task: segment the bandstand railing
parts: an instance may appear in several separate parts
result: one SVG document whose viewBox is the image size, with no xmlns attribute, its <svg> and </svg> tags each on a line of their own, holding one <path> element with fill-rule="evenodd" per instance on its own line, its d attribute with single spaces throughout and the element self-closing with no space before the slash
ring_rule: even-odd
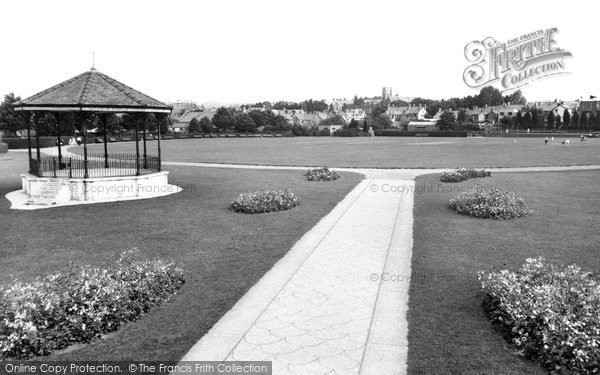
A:
<svg viewBox="0 0 600 375">
<path fill-rule="evenodd" d="M 31 158 L 29 162 L 30 166 L 30 173 L 39 177 L 66 178 L 94 178 L 109 177 L 132 176 L 153 173 L 160 171 L 160 162 L 158 157 L 149 155 L 145 157 L 141 154 L 137 159 L 135 154 L 111 154 L 106 157 L 103 155 L 93 155 L 89 154 L 86 161 L 83 155 L 70 155 L 61 157 L 42 155 L 39 161 L 35 158 Z"/>
</svg>

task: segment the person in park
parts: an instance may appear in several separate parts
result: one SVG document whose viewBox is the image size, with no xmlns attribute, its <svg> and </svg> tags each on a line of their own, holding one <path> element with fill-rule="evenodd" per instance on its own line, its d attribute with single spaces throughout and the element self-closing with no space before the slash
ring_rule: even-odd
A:
<svg viewBox="0 0 600 375">
<path fill-rule="evenodd" d="M 546 146 L 548 142 L 548 138 L 546 136 L 545 140 L 545 144 Z"/>
</svg>

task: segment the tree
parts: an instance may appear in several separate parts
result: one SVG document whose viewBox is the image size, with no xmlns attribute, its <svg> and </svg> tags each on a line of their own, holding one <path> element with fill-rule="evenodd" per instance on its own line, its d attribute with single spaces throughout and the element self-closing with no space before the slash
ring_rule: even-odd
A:
<svg viewBox="0 0 600 375">
<path fill-rule="evenodd" d="M 291 129 L 291 127 L 292 127 L 284 117 L 280 115 L 276 115 L 278 116 L 274 116 L 270 122 L 269 126 L 275 131 L 286 131 Z"/>
<path fill-rule="evenodd" d="M 205 116 L 200 119 L 199 123 L 201 130 L 205 133 L 211 133 L 213 130 L 213 126 L 211 120 L 207 117 Z"/>
<path fill-rule="evenodd" d="M 14 135 L 16 131 L 26 128 L 26 124 L 21 117 L 17 115 L 12 106 L 12 104 L 20 100 L 20 97 L 15 97 L 14 92 L 9 94 L 5 95 L 4 99 L 0 105 L 0 130 L 10 135 Z"/>
<path fill-rule="evenodd" d="M 319 101 L 313 101 L 312 98 L 301 103 L 301 107 L 305 109 L 305 111 L 309 113 L 314 112 L 321 112 L 325 111 L 328 107 L 328 106 L 323 100 Z"/>
<path fill-rule="evenodd" d="M 489 106 L 494 106 L 503 104 L 504 99 L 500 91 L 492 86 L 487 86 L 482 88 L 477 98 L 477 105 L 482 107 Z"/>
<path fill-rule="evenodd" d="M 350 123 L 349 123 L 348 127 L 354 129 L 358 129 L 359 125 L 358 121 L 354 120 L 356 119 L 351 119 Z"/>
<path fill-rule="evenodd" d="M 553 111 L 549 111 L 548 115 L 547 116 L 547 128 L 554 128 L 555 124 L 555 116 Z"/>
<path fill-rule="evenodd" d="M 171 117 L 169 116 L 161 116 L 160 125 L 160 133 L 163 134 L 168 133 L 170 125 L 172 125 L 173 121 Z"/>
<path fill-rule="evenodd" d="M 587 112 L 582 112 L 580 116 L 580 124 L 582 128 L 582 131 L 586 130 L 588 128 L 589 124 L 589 120 Z"/>
<path fill-rule="evenodd" d="M 517 126 L 517 130 L 518 129 L 523 125 L 523 116 L 521 112 L 522 111 L 518 111 L 517 113 L 515 122 Z"/>
<path fill-rule="evenodd" d="M 189 124 L 189 125 L 188 129 L 189 133 L 196 134 L 200 132 L 201 130 L 201 128 L 199 122 L 196 117 L 193 117 Z"/>
<path fill-rule="evenodd" d="M 595 117 L 594 126 L 594 130 L 596 131 L 600 131 L 600 113 L 596 113 Z"/>
<path fill-rule="evenodd" d="M 233 120 L 235 130 L 242 132 L 255 132 L 256 130 L 256 125 L 252 119 L 248 114 L 241 113 L 241 114 L 236 115 Z"/>
<path fill-rule="evenodd" d="M 219 107 L 217 111 L 213 117 L 212 121 L 214 126 L 220 130 L 225 131 L 233 128 L 234 124 L 233 116 L 229 109 L 223 107 Z"/>
<path fill-rule="evenodd" d="M 527 128 L 528 130 L 531 126 L 532 120 L 531 112 L 527 112 L 523 117 L 522 122 L 523 126 Z"/>
<path fill-rule="evenodd" d="M 466 110 L 462 109 L 460 111 L 459 109 L 457 116 L 456 121 L 460 123 L 463 123 L 467 121 L 467 114 Z"/>
<path fill-rule="evenodd" d="M 364 120 L 363 123 L 363 130 L 364 132 L 368 132 L 370 127 L 369 126 L 367 120 Z"/>
<path fill-rule="evenodd" d="M 511 104 L 520 105 L 524 105 L 528 104 L 526 99 L 522 94 L 521 90 L 517 90 L 510 95 L 508 96 L 508 100 Z"/>
<path fill-rule="evenodd" d="M 588 128 L 590 131 L 595 130 L 596 130 L 596 116 L 591 112 L 589 113 L 588 122 Z"/>
<path fill-rule="evenodd" d="M 579 132 L 580 121 L 580 117 L 578 112 L 576 111 L 578 110 L 574 110 L 573 113 L 571 120 L 571 124 L 573 128 L 575 127 L 579 128 L 578 129 Z"/>
<path fill-rule="evenodd" d="M 438 122 L 438 126 L 440 130 L 450 130 L 455 126 L 456 122 L 455 116 L 453 112 L 448 111 L 444 111 L 440 117 L 440 119 Z"/>
<path fill-rule="evenodd" d="M 569 128 L 569 127 L 571 124 L 571 118 L 570 114 L 568 110 L 565 110 L 563 116 L 563 121 L 562 119 L 565 128 Z"/>
<path fill-rule="evenodd" d="M 257 127 L 266 126 L 268 123 L 267 113 L 265 112 L 269 112 L 273 113 L 270 111 L 265 111 L 253 110 L 248 113 L 248 114 L 252 119 Z"/>
<path fill-rule="evenodd" d="M 372 127 L 375 129 L 386 129 L 391 127 L 392 123 L 391 119 L 388 116 L 384 115 L 378 115 L 378 116 L 372 118 Z"/>
<path fill-rule="evenodd" d="M 555 128 L 559 129 L 561 128 L 562 120 L 561 116 L 558 114 L 556 114 L 555 117 L 555 124 L 554 122 Z"/>
<path fill-rule="evenodd" d="M 151 132 L 156 131 L 158 123 L 158 121 L 154 113 L 151 113 L 146 116 L 145 120 L 145 127 L 146 131 L 150 131 Z"/>
</svg>

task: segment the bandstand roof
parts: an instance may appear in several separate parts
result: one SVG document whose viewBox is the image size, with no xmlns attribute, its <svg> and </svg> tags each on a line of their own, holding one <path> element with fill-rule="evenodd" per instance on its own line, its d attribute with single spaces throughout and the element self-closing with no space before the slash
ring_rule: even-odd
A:
<svg viewBox="0 0 600 375">
<path fill-rule="evenodd" d="M 118 81 L 92 68 L 92 69 L 79 75 L 13 104 L 14 109 L 18 111 L 78 111 L 101 112 L 139 112 L 170 113 L 172 108 L 165 104 Z"/>
</svg>

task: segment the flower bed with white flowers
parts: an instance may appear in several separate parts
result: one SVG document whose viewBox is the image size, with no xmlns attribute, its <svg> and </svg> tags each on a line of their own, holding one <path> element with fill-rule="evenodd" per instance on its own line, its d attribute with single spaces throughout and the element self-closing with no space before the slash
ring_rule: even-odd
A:
<svg viewBox="0 0 600 375">
<path fill-rule="evenodd" d="M 543 258 L 527 259 L 526 264 L 515 270 L 493 270 L 489 273 L 479 272 L 478 276 L 482 284 L 484 308 L 495 326 L 501 330 L 518 351 L 527 357 L 537 360 L 552 373 L 569 374 L 595 374 L 599 372 L 600 364 L 600 283 L 597 275 L 584 271 L 576 265 L 567 266 L 559 266 L 546 262 Z"/>
<path fill-rule="evenodd" d="M 330 170 L 326 167 L 316 168 L 308 170 L 304 175 L 310 181 L 327 181 L 336 180 L 341 177 L 337 172 Z"/>
<path fill-rule="evenodd" d="M 140 259 L 136 249 L 123 253 L 115 263 L 108 263 L 99 267 L 87 266 L 71 266 L 66 272 L 56 273 L 27 283 L 17 282 L 7 287 L 0 287 L 0 359 L 15 358 L 19 359 L 48 354 L 77 342 L 86 343 L 102 334 L 114 331 L 127 321 L 135 321 L 152 308 L 166 302 L 184 283 L 183 272 L 172 263 L 158 259 L 154 260 Z"/>
<path fill-rule="evenodd" d="M 230 207 L 233 211 L 252 214 L 288 210 L 300 204 L 300 198 L 288 189 L 282 190 L 261 189 L 253 193 L 247 193 L 241 194 L 235 201 L 231 203 Z"/>
<path fill-rule="evenodd" d="M 461 214 L 482 218 L 498 219 L 498 220 L 515 218 L 525 216 L 532 213 L 526 205 L 523 199 L 518 197 L 513 192 L 502 192 L 495 188 L 477 188 L 462 193 L 456 198 L 450 200 L 449 204 L 452 209 Z"/>
<path fill-rule="evenodd" d="M 461 182 L 470 179 L 474 178 L 478 178 L 491 177 L 491 172 L 483 170 L 470 169 L 464 168 L 459 168 L 454 171 L 448 172 L 443 172 L 440 181 L 443 182 Z"/>
</svg>

